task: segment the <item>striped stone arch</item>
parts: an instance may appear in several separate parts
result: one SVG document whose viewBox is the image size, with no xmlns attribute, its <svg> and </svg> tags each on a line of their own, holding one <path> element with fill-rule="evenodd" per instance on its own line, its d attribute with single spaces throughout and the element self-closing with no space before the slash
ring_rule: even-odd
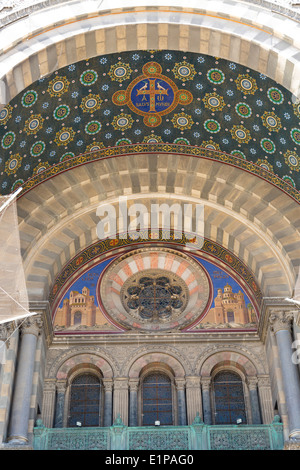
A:
<svg viewBox="0 0 300 470">
<path fill-rule="evenodd" d="M 139 377 L 142 370 L 147 366 L 153 363 L 159 363 L 167 366 L 171 369 L 173 373 L 175 378 L 183 378 L 187 372 L 180 361 L 172 355 L 166 353 L 160 352 L 149 352 L 133 360 L 130 366 L 129 365 L 128 375 L 131 379 Z"/>
<path fill-rule="evenodd" d="M 3 106 L 30 84 L 64 66 L 99 55 L 133 50 L 154 49 L 170 49 L 207 54 L 236 62 L 258 71 L 270 77 L 298 96 L 300 91 L 299 56 L 299 23 L 290 15 L 281 15 L 272 10 L 272 3 L 261 5 L 249 2 L 234 2 L 230 4 L 224 0 L 201 2 L 201 9 L 197 0 L 190 0 L 188 9 L 182 2 L 167 0 L 150 7 L 147 2 L 127 1 L 125 8 L 123 2 L 116 0 L 103 0 L 95 11 L 83 1 L 61 2 L 58 21 L 57 0 L 48 0 L 46 10 L 40 9 L 29 21 L 31 10 L 27 7 L 27 16 L 14 15 L 11 20 L 7 19 L 5 28 L 0 31 L 1 56 L 0 89 L 0 105 Z"/>
<path fill-rule="evenodd" d="M 213 353 L 211 353 L 202 360 L 199 369 L 199 374 L 203 377 L 210 377 L 214 369 L 218 367 L 227 368 L 234 368 L 240 370 L 246 377 L 253 376 L 264 373 L 262 369 L 261 371 L 261 366 L 256 363 L 245 354 L 238 351 L 234 351 L 226 348 L 227 349 Z"/>
<path fill-rule="evenodd" d="M 100 370 L 104 378 L 113 378 L 114 372 L 112 367 L 108 360 L 103 357 L 92 352 L 87 352 L 79 354 L 72 352 L 65 357 L 58 363 L 53 364 L 51 368 L 50 377 L 54 377 L 59 380 L 67 379 L 72 371 L 82 365 L 86 368 L 90 365 Z"/>
</svg>

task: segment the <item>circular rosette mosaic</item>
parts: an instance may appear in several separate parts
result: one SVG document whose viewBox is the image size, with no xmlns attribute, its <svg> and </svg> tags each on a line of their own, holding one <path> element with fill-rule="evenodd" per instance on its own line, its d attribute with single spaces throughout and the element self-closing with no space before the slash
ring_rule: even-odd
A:
<svg viewBox="0 0 300 470">
<path fill-rule="evenodd" d="M 225 80 L 225 75 L 222 71 L 222 70 L 215 68 L 211 68 L 207 73 L 207 78 L 211 83 L 215 85 L 219 85 L 223 83 Z"/>
<path fill-rule="evenodd" d="M 241 103 L 237 103 L 235 107 L 235 110 L 238 115 L 243 118 L 248 118 L 251 116 L 252 112 L 252 110 L 250 106 L 246 103 L 239 102 Z"/>
<path fill-rule="evenodd" d="M 22 105 L 27 108 L 33 106 L 36 102 L 38 98 L 38 95 L 36 91 L 32 90 L 29 90 L 25 92 L 22 97 L 21 100 Z"/>
<path fill-rule="evenodd" d="M 31 156 L 36 157 L 36 156 L 40 156 L 44 151 L 46 147 L 45 143 L 42 141 L 37 141 L 31 146 L 30 151 Z"/>
<path fill-rule="evenodd" d="M 240 125 L 234 125 L 230 132 L 231 132 L 232 138 L 239 142 L 240 143 L 247 143 L 251 140 L 251 136 L 249 130 L 248 130 L 244 127 Z"/>
<path fill-rule="evenodd" d="M 121 62 L 118 62 L 110 67 L 110 70 L 108 74 L 110 76 L 111 80 L 121 82 L 127 79 L 129 79 L 132 72 L 132 70 L 129 64 Z"/>
<path fill-rule="evenodd" d="M 235 81 L 238 90 L 242 92 L 242 93 L 246 95 L 249 94 L 254 94 L 258 89 L 258 87 L 255 79 L 249 75 L 247 74 L 240 74 Z"/>
<path fill-rule="evenodd" d="M 175 128 L 184 130 L 185 129 L 190 129 L 194 123 L 191 117 L 191 116 L 188 115 L 184 113 L 179 113 L 181 114 L 175 114 L 173 118 L 172 117 L 172 122 Z"/>
<path fill-rule="evenodd" d="M 270 131 L 278 132 L 280 129 L 282 127 L 280 118 L 273 112 L 264 112 L 264 113 L 261 118 L 264 126 Z"/>
<path fill-rule="evenodd" d="M 80 77 L 80 81 L 82 85 L 87 86 L 93 85 L 97 80 L 98 79 L 98 75 L 96 71 L 92 70 L 87 70 L 83 72 Z"/>
<path fill-rule="evenodd" d="M 13 109 L 11 105 L 7 104 L 0 112 L 0 125 L 5 125 L 10 118 L 11 118 Z"/>
<path fill-rule="evenodd" d="M 219 94 L 213 93 L 206 93 L 204 99 L 203 97 L 203 101 L 204 103 L 206 108 L 210 109 L 212 111 L 222 111 L 225 105 L 225 102 L 222 96 L 217 95 Z"/>
<path fill-rule="evenodd" d="M 272 154 L 273 153 L 275 152 L 276 148 L 275 144 L 274 143 L 271 139 L 265 138 L 263 140 L 262 138 L 260 144 L 262 149 L 268 153 Z"/>
<path fill-rule="evenodd" d="M 193 80 L 193 79 L 196 74 L 196 73 L 195 69 L 193 65 L 188 63 L 185 61 L 176 64 L 172 71 L 173 71 L 175 77 L 183 82 L 187 81 L 188 80 Z"/>
<path fill-rule="evenodd" d="M 296 152 L 291 151 L 287 151 L 284 155 L 285 161 L 290 168 L 298 172 L 300 169 L 300 158 L 297 154 Z"/>
<path fill-rule="evenodd" d="M 72 128 L 68 128 L 64 127 L 58 132 L 57 131 L 56 138 L 54 139 L 55 143 L 59 146 L 64 145 L 66 145 L 74 139 L 75 133 Z"/>
<path fill-rule="evenodd" d="M 220 126 L 219 122 L 213 119 L 209 119 L 204 122 L 204 126 L 205 130 L 211 133 L 217 133 L 221 130 L 221 126 Z"/>
<path fill-rule="evenodd" d="M 21 166 L 22 158 L 19 154 L 14 154 L 16 155 L 11 155 L 9 159 L 7 161 L 5 165 L 5 171 L 8 175 L 11 174 L 15 174 L 18 169 Z"/>
<path fill-rule="evenodd" d="M 282 91 L 275 87 L 270 87 L 267 92 L 267 95 L 270 101 L 275 104 L 282 104 L 284 100 L 284 97 Z"/>
<path fill-rule="evenodd" d="M 211 302 L 211 280 L 203 267 L 190 257 L 174 250 L 166 250 L 158 248 L 150 248 L 135 251 L 120 257 L 113 262 L 108 267 L 98 282 L 97 289 L 97 296 L 99 301 L 109 318 L 115 325 L 125 329 L 135 329 L 153 332 L 175 329 L 184 329 L 198 321 L 207 310 Z"/>
<path fill-rule="evenodd" d="M 42 129 L 43 125 L 44 119 L 40 114 L 32 115 L 32 116 L 26 120 L 24 130 L 27 134 L 28 135 L 36 134 L 38 131 Z"/>
<path fill-rule="evenodd" d="M 7 149 L 11 147 L 14 143 L 16 138 L 16 136 L 14 132 L 10 131 L 10 132 L 5 133 L 1 141 L 1 145 L 3 149 Z"/>
<path fill-rule="evenodd" d="M 70 83 L 68 79 L 65 77 L 56 76 L 49 84 L 47 90 L 51 97 L 59 97 L 68 91 Z"/>
<path fill-rule="evenodd" d="M 69 115 L 70 111 L 70 107 L 67 105 L 58 105 L 60 106 L 56 107 L 53 113 L 53 115 L 54 119 L 58 120 L 62 120 L 66 118 Z"/>
<path fill-rule="evenodd" d="M 100 108 L 102 101 L 103 101 L 98 94 L 89 94 L 89 95 L 82 99 L 80 106 L 83 111 L 83 112 L 92 113 Z"/>
</svg>

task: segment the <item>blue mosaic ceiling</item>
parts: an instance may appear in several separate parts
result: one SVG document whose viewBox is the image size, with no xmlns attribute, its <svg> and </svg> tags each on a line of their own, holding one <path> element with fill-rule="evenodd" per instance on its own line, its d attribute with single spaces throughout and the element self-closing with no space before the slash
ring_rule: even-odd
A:
<svg viewBox="0 0 300 470">
<path fill-rule="evenodd" d="M 172 144 L 169 152 L 193 152 L 190 148 L 200 147 L 210 150 L 209 156 L 218 155 L 218 159 L 227 163 L 229 154 L 234 164 L 251 170 L 254 163 L 263 176 L 268 175 L 283 189 L 289 188 L 295 195 L 300 189 L 300 104 L 294 102 L 292 94 L 264 75 L 232 62 L 205 55 L 164 50 L 160 51 L 136 51 L 96 57 L 70 65 L 34 83 L 15 98 L 0 112 L 0 194 L 8 194 L 31 179 L 31 186 L 54 174 L 57 167 L 59 171 L 89 160 L 82 157 L 78 163 L 78 155 L 106 156 L 118 154 L 117 148 L 122 149 L 122 154 L 136 146 L 133 152 L 159 149 L 163 144 Z"/>
</svg>

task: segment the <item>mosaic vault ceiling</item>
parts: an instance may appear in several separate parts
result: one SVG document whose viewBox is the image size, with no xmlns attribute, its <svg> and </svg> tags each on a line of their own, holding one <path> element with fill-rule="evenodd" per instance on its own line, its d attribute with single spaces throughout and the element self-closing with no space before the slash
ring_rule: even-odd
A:
<svg viewBox="0 0 300 470">
<path fill-rule="evenodd" d="M 209 56 L 173 51 L 136 51 L 95 57 L 65 67 L 31 85 L 9 103 L 0 113 L 0 194 L 8 194 L 21 185 L 27 190 L 44 180 L 62 171 L 92 160 L 130 153 L 153 152 L 167 152 L 187 154 L 212 158 L 243 168 L 267 179 L 283 189 L 299 201 L 300 175 L 300 105 L 289 92 L 266 76 L 232 62 Z"/>
</svg>

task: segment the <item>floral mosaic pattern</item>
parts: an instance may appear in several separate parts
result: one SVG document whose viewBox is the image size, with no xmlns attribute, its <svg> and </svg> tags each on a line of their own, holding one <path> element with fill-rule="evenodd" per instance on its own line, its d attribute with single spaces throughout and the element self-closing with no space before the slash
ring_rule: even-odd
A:
<svg viewBox="0 0 300 470">
<path fill-rule="evenodd" d="M 0 113 L 0 194 L 8 194 L 20 185 L 51 167 L 66 164 L 79 156 L 102 149 L 126 148 L 126 145 L 178 144 L 187 147 L 200 147 L 224 153 L 224 163 L 229 155 L 265 170 L 281 180 L 282 184 L 299 191 L 300 187 L 300 121 L 299 102 L 285 89 L 265 76 L 235 63 L 210 56 L 166 50 L 152 51 L 135 51 L 96 57 L 70 65 L 32 84 L 2 109 Z M 180 91 L 176 107 L 170 107 L 170 112 L 148 115 L 145 121 L 123 97 L 130 84 L 144 73 L 145 68 L 154 75 L 160 73 L 166 78 L 157 84 L 165 88 L 172 81 Z"/>
</svg>

